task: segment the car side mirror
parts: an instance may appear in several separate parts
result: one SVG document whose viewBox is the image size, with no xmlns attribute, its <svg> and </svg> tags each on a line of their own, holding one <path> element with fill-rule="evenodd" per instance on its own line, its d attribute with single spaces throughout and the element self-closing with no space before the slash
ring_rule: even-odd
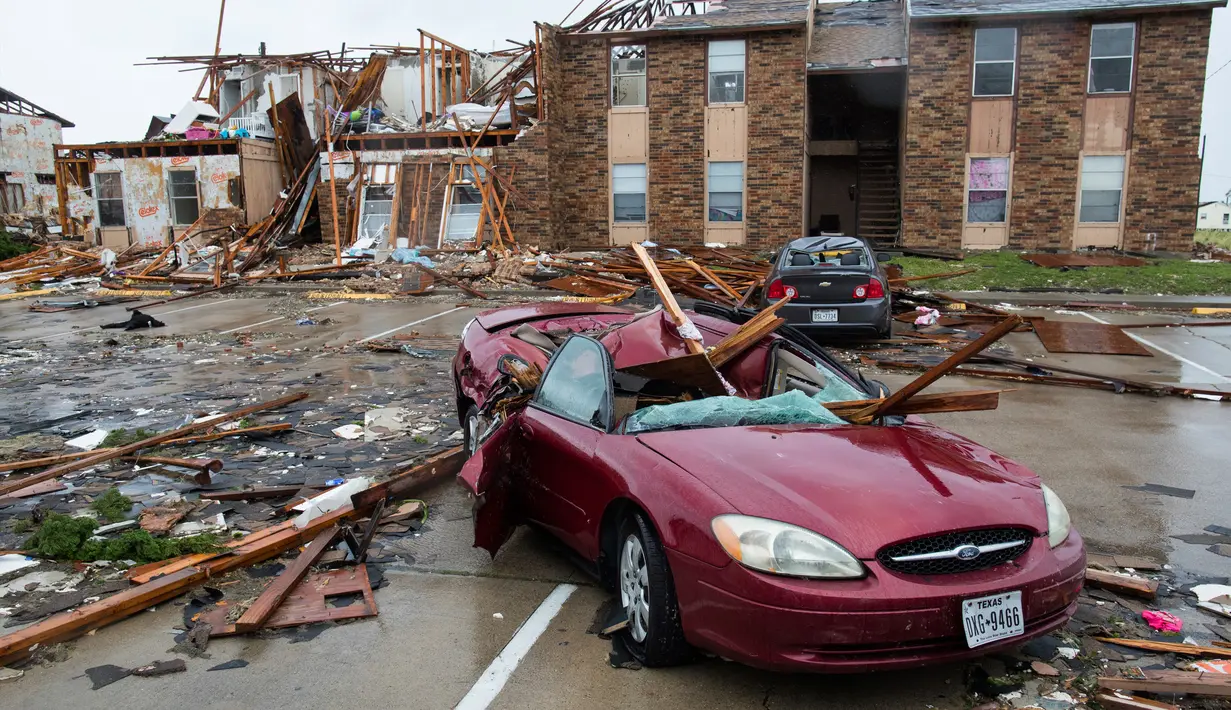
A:
<svg viewBox="0 0 1231 710">
<path fill-rule="evenodd" d="M 887 262 L 892 260 L 892 255 L 884 252 L 876 252 L 876 258 L 878 262 Z"/>
</svg>

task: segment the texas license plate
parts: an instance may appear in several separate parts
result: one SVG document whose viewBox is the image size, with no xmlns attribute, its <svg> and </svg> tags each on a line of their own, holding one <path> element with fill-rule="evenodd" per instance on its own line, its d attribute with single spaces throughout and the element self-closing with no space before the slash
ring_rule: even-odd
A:
<svg viewBox="0 0 1231 710">
<path fill-rule="evenodd" d="M 813 323 L 838 322 L 838 309 L 813 309 L 811 312 L 811 319 Z"/>
<path fill-rule="evenodd" d="M 1023 611 L 1020 591 L 1011 591 L 980 598 L 963 600 L 962 605 L 963 624 L 968 647 L 973 648 L 1006 638 L 1022 635 L 1024 631 Z"/>
</svg>

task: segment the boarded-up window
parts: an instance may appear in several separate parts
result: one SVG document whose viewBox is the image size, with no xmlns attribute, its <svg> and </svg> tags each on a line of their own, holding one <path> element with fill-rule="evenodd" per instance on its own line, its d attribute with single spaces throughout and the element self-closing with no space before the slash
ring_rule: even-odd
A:
<svg viewBox="0 0 1231 710">
<path fill-rule="evenodd" d="M 641 45 L 612 46 L 611 53 L 612 72 L 611 81 L 613 106 L 645 106 L 647 102 L 646 79 L 646 45 Z"/>
<path fill-rule="evenodd" d="M 1115 223 L 1120 221 L 1121 203 L 1126 158 L 1122 155 L 1105 155 L 1103 156 L 1085 156 L 1082 161 L 1081 184 L 1081 200 L 1079 216 L 1079 222 L 1088 223 Z"/>
<path fill-rule="evenodd" d="M 126 226 L 123 195 L 122 177 L 121 173 L 95 173 L 94 178 L 97 187 L 96 191 L 99 217 L 99 223 L 101 227 L 121 227 Z"/>
<path fill-rule="evenodd" d="M 24 185 L 17 181 L 9 182 L 8 173 L 0 173 L 0 213 L 13 213 L 20 212 L 24 206 L 25 202 L 24 191 Z"/>
<path fill-rule="evenodd" d="M 185 170 L 173 170 L 169 172 L 168 183 L 173 224 L 181 226 L 190 225 L 196 222 L 199 217 L 199 208 L 198 189 L 195 168 Z"/>
<path fill-rule="evenodd" d="M 613 218 L 615 222 L 631 222 L 638 223 L 646 221 L 647 166 L 643 164 L 618 164 L 612 166 Z"/>
<path fill-rule="evenodd" d="M 712 222 L 743 222 L 743 190 L 744 164 L 740 162 L 710 162 L 708 177 L 708 220 Z"/>
<path fill-rule="evenodd" d="M 1127 92 L 1131 90 L 1135 41 L 1135 23 L 1113 23 L 1093 25 L 1091 35 L 1089 81 L 1089 93 L 1110 93 Z"/>
<path fill-rule="evenodd" d="M 967 221 L 974 223 L 1004 223 L 1007 218 L 1007 199 L 1009 180 L 1009 159 L 1005 157 L 994 157 L 990 158 L 971 158 L 968 179 L 968 210 Z"/>
</svg>

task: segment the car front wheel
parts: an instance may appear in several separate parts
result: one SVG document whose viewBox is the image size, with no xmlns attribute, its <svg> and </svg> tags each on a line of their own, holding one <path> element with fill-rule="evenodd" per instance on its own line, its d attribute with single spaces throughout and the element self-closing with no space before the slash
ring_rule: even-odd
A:
<svg viewBox="0 0 1231 710">
<path fill-rule="evenodd" d="M 630 652 L 644 665 L 650 667 L 675 665 L 689 660 L 693 652 L 684 637 L 672 576 L 660 541 L 654 529 L 641 513 L 633 513 L 624 519 L 619 531 L 618 540 L 617 577 L 621 604 L 626 614 L 628 622 L 625 640 Z"/>
</svg>

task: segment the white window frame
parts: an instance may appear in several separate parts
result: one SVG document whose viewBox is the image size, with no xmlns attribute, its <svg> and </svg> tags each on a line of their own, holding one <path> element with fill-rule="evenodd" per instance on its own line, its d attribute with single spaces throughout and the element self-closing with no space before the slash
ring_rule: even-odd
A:
<svg viewBox="0 0 1231 710">
<path fill-rule="evenodd" d="M 706 197 L 705 201 L 706 213 L 706 221 L 711 224 L 728 224 L 745 223 L 747 218 L 747 161 L 708 161 L 706 167 Z M 714 220 L 710 218 L 711 198 L 713 194 L 734 194 L 729 190 L 714 191 L 711 184 L 712 168 L 716 165 L 740 165 L 740 188 L 738 193 L 740 197 L 740 212 L 739 219 L 733 220 Z"/>
<path fill-rule="evenodd" d="M 170 209 L 171 224 L 176 227 L 183 227 L 190 226 L 200 218 L 201 213 L 200 184 L 197 168 L 190 166 L 181 168 L 175 168 L 168 170 L 167 185 L 167 190 Z M 176 204 L 176 200 L 187 200 L 188 196 L 178 196 L 174 195 L 172 176 L 178 173 L 191 174 L 193 178 L 194 196 L 196 203 L 197 218 L 189 222 L 180 222 Z"/>
<path fill-rule="evenodd" d="M 1015 95 L 1016 87 L 1016 70 L 1019 35 L 1018 29 L 1014 27 L 987 27 L 975 29 L 974 43 L 972 49 L 973 65 L 971 75 L 971 92 L 973 97 L 1010 97 Z M 979 60 L 978 55 L 978 36 L 979 32 L 991 30 L 1009 30 L 1013 32 L 1013 41 L 1012 60 Z M 1012 64 L 1012 70 L 1010 90 L 1006 94 L 976 93 L 978 70 L 980 64 Z"/>
<path fill-rule="evenodd" d="M 1222 213 L 1222 225 L 1225 226 L 1231 225 L 1231 213 Z"/>
<path fill-rule="evenodd" d="M 104 228 L 118 228 L 127 226 L 127 215 L 125 209 L 125 200 L 123 180 L 123 173 L 105 171 L 93 173 L 94 181 L 93 193 L 95 197 L 98 226 Z M 119 202 L 120 208 L 120 224 L 103 224 L 102 202 Z M 110 179 L 112 175 L 119 183 L 120 197 L 102 197 L 101 181 Z"/>
<path fill-rule="evenodd" d="M 735 39 L 711 40 L 707 43 L 706 66 L 706 93 L 708 105 L 742 105 L 746 103 L 748 90 L 747 75 L 747 44 L 746 39 Z M 740 101 L 719 101 L 714 99 L 713 77 L 717 74 L 737 74 L 741 76 L 743 84 Z M 737 44 L 740 46 L 741 68 L 738 72 L 729 70 L 715 72 L 712 68 L 713 59 L 715 56 L 722 57 L 736 56 L 735 52 L 725 52 L 715 55 L 714 51 L 715 47 L 731 47 Z"/>
<path fill-rule="evenodd" d="M 1014 168 L 1012 155 L 1002 154 L 995 155 L 979 154 L 970 154 L 966 162 L 965 188 L 963 221 L 968 225 L 983 225 L 1004 226 L 1008 225 L 1011 217 L 1013 173 Z M 970 184 L 971 165 L 974 160 L 996 159 L 1007 161 L 1007 177 L 1006 186 L 1003 190 L 987 188 L 972 188 Z M 1005 192 L 1005 215 L 1003 221 L 991 222 L 970 220 L 970 192 L 1001 192 Z"/>
<path fill-rule="evenodd" d="M 1128 156 L 1124 153 L 1089 153 L 1082 155 L 1079 166 L 1078 183 L 1078 195 L 1077 224 L 1082 225 L 1117 225 L 1122 223 L 1125 209 L 1125 197 L 1128 174 Z M 1117 215 L 1115 221 L 1086 221 L 1082 219 L 1082 210 L 1087 190 L 1084 183 L 1086 161 L 1092 158 L 1107 158 L 1109 157 L 1117 157 L 1121 159 L 1121 180 L 1118 190 L 1119 194 Z M 1093 191 L 1105 192 L 1110 190 L 1088 190 Z"/>
<path fill-rule="evenodd" d="M 644 163 L 620 163 L 612 165 L 611 178 L 611 218 L 613 224 L 628 225 L 646 224 L 648 220 L 648 165 Z M 639 220 L 622 220 L 617 217 L 616 211 L 615 198 L 617 194 L 627 194 L 642 195 L 645 212 L 645 219 Z M 620 188 L 617 183 L 618 180 L 635 180 L 639 178 L 642 182 L 641 191 Z M 616 176 L 620 168 L 629 168 L 636 167 L 641 168 L 641 176 L 634 175 Z"/>
<path fill-rule="evenodd" d="M 1087 93 L 1096 95 L 1117 94 L 1124 94 L 1131 93 L 1133 89 L 1135 76 L 1135 54 L 1137 39 L 1136 22 L 1124 22 L 1122 23 L 1096 23 L 1091 26 L 1089 53 L 1087 72 Z M 1099 59 L 1125 59 L 1129 59 L 1129 84 L 1127 89 L 1111 91 L 1094 91 L 1093 87 L 1094 71 L 1094 60 Z M 1133 49 L 1129 55 L 1113 55 L 1094 57 L 1094 35 L 1100 29 L 1119 29 L 1127 27 L 1133 29 Z"/>
<path fill-rule="evenodd" d="M 648 56 L 647 45 L 641 44 L 617 44 L 610 47 L 610 103 L 613 108 L 636 107 L 644 107 L 648 105 Z M 617 79 L 627 79 L 640 77 L 641 93 L 644 98 L 641 102 L 618 102 L 616 97 Z M 643 67 L 640 71 L 621 70 L 617 68 L 617 59 L 616 55 L 618 50 L 640 50 Z"/>
<path fill-rule="evenodd" d="M 449 186 L 448 207 L 444 214 L 444 222 L 443 240 L 450 243 L 460 243 L 477 241 L 480 224 L 483 220 L 483 206 L 481 190 L 470 182 L 457 182 Z M 477 203 L 469 201 L 459 201 L 456 196 L 463 194 L 472 196 L 477 193 L 479 199 Z"/>
</svg>

